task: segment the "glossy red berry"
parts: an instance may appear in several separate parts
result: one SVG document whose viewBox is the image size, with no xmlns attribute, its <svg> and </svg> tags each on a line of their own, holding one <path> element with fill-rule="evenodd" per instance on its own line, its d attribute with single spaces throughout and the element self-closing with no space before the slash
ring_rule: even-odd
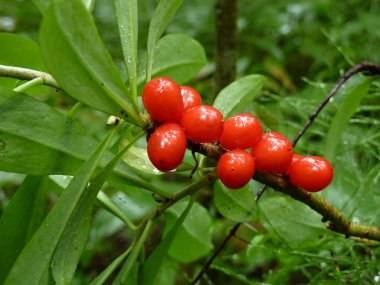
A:
<svg viewBox="0 0 380 285">
<path fill-rule="evenodd" d="M 221 146 L 227 149 L 245 149 L 254 147 L 260 140 L 262 135 L 262 127 L 260 123 L 257 118 L 249 114 L 238 114 L 224 121 L 223 126 L 223 130 L 221 135 L 219 139 Z"/>
<path fill-rule="evenodd" d="M 280 134 L 275 132 L 268 132 L 263 135 L 261 140 L 252 150 L 252 154 L 255 159 L 256 169 L 264 172 L 275 173 L 285 173 L 289 167 L 292 159 L 293 151 L 292 144 L 287 138 Z"/>
<path fill-rule="evenodd" d="M 153 79 L 146 84 L 143 90 L 142 95 L 142 99 L 144 107 L 151 116 L 154 121 L 165 123 L 166 122 L 177 122 L 181 118 L 183 111 L 183 104 L 181 92 L 180 87 L 172 80 L 168 78 L 164 77 L 159 77 Z"/>
<path fill-rule="evenodd" d="M 184 155 L 186 150 L 187 142 L 186 136 L 182 128 L 179 124 L 175 123 L 165 123 L 157 128 L 153 133 L 149 139 L 147 148 L 148 156 L 153 165 L 159 170 L 164 172 L 175 169 L 177 167 L 182 163 Z"/>
<path fill-rule="evenodd" d="M 184 111 L 196 106 L 200 106 L 202 104 L 202 100 L 200 95 L 194 88 L 187 86 L 180 86 L 182 98 L 183 100 L 183 105 Z"/>
<path fill-rule="evenodd" d="M 305 157 L 305 156 L 295 153 L 293 153 L 292 157 L 291 162 L 286 173 L 288 174 L 289 171 L 291 166 L 297 161 L 300 159 Z"/>
<path fill-rule="evenodd" d="M 236 149 L 237 150 L 232 150 L 225 153 L 221 156 L 217 164 L 217 173 L 219 178 L 224 185 L 229 188 L 233 189 L 237 189 L 241 188 L 247 184 L 252 178 L 254 174 L 255 170 L 255 162 L 253 158 L 249 153 L 244 150 Z"/>
<path fill-rule="evenodd" d="M 315 156 L 308 156 L 298 160 L 290 167 L 289 172 L 289 178 L 291 183 L 295 186 L 303 189 L 310 192 L 317 192 L 322 190 L 328 186 L 331 182 L 333 178 L 334 173 L 333 168 L 329 162 L 325 159 L 321 157 Z"/>
<path fill-rule="evenodd" d="M 220 111 L 215 108 L 211 106 L 206 105 L 202 105 L 191 108 L 184 112 L 180 120 L 180 124 L 184 129 L 187 136 L 190 140 L 201 143 L 216 142 L 221 133 L 223 126 L 223 116 Z"/>
</svg>

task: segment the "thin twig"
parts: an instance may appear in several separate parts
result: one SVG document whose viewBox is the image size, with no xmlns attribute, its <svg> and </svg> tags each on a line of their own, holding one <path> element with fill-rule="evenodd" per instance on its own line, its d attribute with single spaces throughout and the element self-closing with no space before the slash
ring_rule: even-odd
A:
<svg viewBox="0 0 380 285">
<path fill-rule="evenodd" d="M 0 77 L 7 77 L 14 78 L 22 80 L 32 80 L 39 77 L 43 78 L 44 81 L 43 84 L 54 88 L 57 89 L 61 89 L 58 84 L 55 80 L 50 74 L 43 72 L 30 69 L 17 67 L 2 65 L 0 65 Z"/>
<path fill-rule="evenodd" d="M 242 223 L 236 223 L 231 229 L 227 236 L 225 237 L 223 241 L 215 251 L 211 257 L 209 259 L 204 265 L 202 268 L 202 269 L 198 274 L 193 280 L 191 284 L 191 285 L 195 285 L 202 277 L 204 273 L 208 270 L 212 263 L 215 259 L 220 253 L 223 249 L 227 243 L 235 234 L 239 228 L 241 224 Z"/>
<path fill-rule="evenodd" d="M 358 64 L 344 73 L 340 79 L 331 90 L 326 97 L 310 116 L 308 120 L 300 131 L 294 139 L 293 142 L 293 148 L 299 140 L 314 121 L 322 110 L 327 104 L 330 100 L 338 91 L 347 80 L 354 75 L 361 72 L 365 72 L 366 75 L 374 76 L 380 74 L 380 66 L 373 63 L 367 62 L 362 63 Z"/>
</svg>

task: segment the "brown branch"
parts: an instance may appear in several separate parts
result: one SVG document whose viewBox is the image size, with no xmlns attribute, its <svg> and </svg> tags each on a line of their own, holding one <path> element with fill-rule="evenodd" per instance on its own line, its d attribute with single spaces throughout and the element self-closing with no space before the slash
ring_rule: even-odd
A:
<svg viewBox="0 0 380 285">
<path fill-rule="evenodd" d="M 220 91 L 226 86 L 235 80 L 236 74 L 236 58 L 237 36 L 237 0 L 217 0 L 215 8 L 216 39 L 215 54 L 215 65 L 216 63 L 214 81 L 214 99 Z"/>
<path fill-rule="evenodd" d="M 358 64 L 344 73 L 344 74 L 331 90 L 326 97 L 310 116 L 308 120 L 300 131 L 297 135 L 293 141 L 293 148 L 306 131 L 312 124 L 322 110 L 327 104 L 330 100 L 338 91 L 347 80 L 354 75 L 358 73 L 363 72 L 367 75 L 373 76 L 376 75 L 380 75 L 380 66 L 373 63 L 367 62 L 362 63 Z"/>
<path fill-rule="evenodd" d="M 347 237 L 351 236 L 370 239 L 373 240 L 380 241 L 380 228 L 372 226 L 352 222 L 325 199 L 319 195 L 314 194 L 292 186 L 283 176 L 271 174 L 256 172 L 254 178 L 256 180 L 271 187 L 275 190 L 287 195 L 307 205 L 312 209 L 319 213 L 323 217 L 323 221 L 328 223 L 327 228 L 333 231 L 343 234 Z"/>
</svg>

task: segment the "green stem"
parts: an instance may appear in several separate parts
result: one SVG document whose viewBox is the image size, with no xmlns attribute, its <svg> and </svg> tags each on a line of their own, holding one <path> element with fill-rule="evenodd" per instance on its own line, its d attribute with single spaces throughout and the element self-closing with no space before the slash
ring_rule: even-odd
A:
<svg viewBox="0 0 380 285">
<path fill-rule="evenodd" d="M 141 251 L 144 244 L 147 238 L 152 225 L 152 220 L 147 220 L 144 224 L 143 230 L 139 232 L 138 236 L 137 236 L 133 245 L 133 249 L 126 262 L 124 265 L 115 281 L 117 285 L 118 284 L 125 284 L 125 281 L 132 268 L 136 261 L 138 256 Z"/>
<path fill-rule="evenodd" d="M 102 271 L 102 273 L 97 276 L 90 284 L 91 285 L 100 285 L 105 284 L 105 283 L 108 278 L 117 268 L 121 263 L 129 254 L 132 248 L 131 246 L 113 261 L 106 269 Z"/>
<path fill-rule="evenodd" d="M 23 92 L 28 89 L 34 86 L 36 86 L 44 84 L 44 79 L 41 77 L 37 77 L 21 85 L 20 85 L 13 89 L 13 91 L 18 92 Z"/>
<path fill-rule="evenodd" d="M 72 118 L 76 113 L 82 105 L 82 103 L 81 102 L 77 102 L 69 111 L 67 114 L 67 117 Z"/>
<path fill-rule="evenodd" d="M 142 221 L 138 227 L 139 228 L 143 227 L 147 220 L 152 220 L 156 218 L 162 214 L 165 210 L 183 198 L 187 196 L 195 193 L 203 187 L 208 185 L 216 179 L 216 175 L 215 171 L 213 171 L 195 182 L 189 185 L 180 191 L 174 194 L 171 200 L 168 201 L 163 203 L 158 206 L 145 216 L 144 220 Z"/>
<path fill-rule="evenodd" d="M 99 191 L 98 195 L 97 196 L 98 201 L 102 206 L 121 220 L 133 231 L 137 231 L 137 228 L 129 219 L 112 201 L 103 191 Z"/>
</svg>

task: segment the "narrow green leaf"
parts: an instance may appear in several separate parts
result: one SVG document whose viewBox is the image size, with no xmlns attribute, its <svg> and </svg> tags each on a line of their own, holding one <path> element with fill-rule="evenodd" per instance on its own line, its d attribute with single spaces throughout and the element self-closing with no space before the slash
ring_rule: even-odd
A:
<svg viewBox="0 0 380 285">
<path fill-rule="evenodd" d="M 203 66 L 205 66 L 207 62 L 206 54 L 201 44 L 189 36 L 182 34 L 170 34 L 161 38 L 157 43 L 153 51 L 154 55 L 154 59 L 151 73 L 151 77 L 165 76 L 173 79 L 179 84 L 183 84 L 195 76 Z M 142 89 L 146 76 L 145 70 L 147 59 L 147 54 L 144 55 L 139 63 L 138 78 L 139 89 Z"/>
<path fill-rule="evenodd" d="M 225 217 L 233 221 L 238 222 L 245 222 L 249 220 L 253 212 L 253 208 L 255 204 L 253 194 L 250 190 L 249 185 L 247 185 L 241 189 L 237 190 L 231 190 L 226 187 L 218 180 L 214 185 L 214 192 L 213 197 L 215 206 L 220 213 Z"/>
<path fill-rule="evenodd" d="M 137 97 L 137 55 L 138 33 L 138 13 L 137 0 L 114 0 L 114 3 L 120 36 L 123 52 L 124 60 L 128 74 L 129 84 L 133 102 L 138 110 Z"/>
<path fill-rule="evenodd" d="M 174 238 L 169 250 L 169 255 L 176 260 L 185 263 L 194 261 L 210 252 L 213 247 L 212 242 L 212 234 L 211 219 L 207 210 L 198 203 L 194 203 L 194 204 L 186 218 Z M 165 216 L 165 232 L 167 232 L 184 211 L 187 205 L 186 201 L 178 202 L 167 210 Z"/>
<path fill-rule="evenodd" d="M 325 155 L 328 159 L 332 159 L 334 157 L 335 149 L 339 143 L 342 139 L 342 135 L 346 129 L 348 125 L 349 121 L 352 116 L 357 110 L 363 97 L 366 95 L 371 84 L 372 80 L 367 78 L 362 81 L 353 87 L 349 92 L 344 95 L 345 96 L 341 103 L 337 112 L 332 120 L 331 124 L 326 137 L 325 150 Z"/>
<path fill-rule="evenodd" d="M 91 217 L 92 209 L 99 191 L 113 170 L 117 163 L 128 149 L 145 133 L 143 132 L 139 135 L 138 135 L 101 170 L 93 180 L 92 178 L 90 185 L 86 191 L 80 199 L 60 240 L 54 255 L 52 263 L 52 270 L 53 276 L 57 284 L 71 284 L 76 268 L 88 237 L 91 224 Z"/>
<path fill-rule="evenodd" d="M 115 279 L 113 283 L 114 284 L 127 284 L 125 281 L 128 279 L 131 272 L 133 268 L 136 264 L 137 262 L 137 258 L 141 251 L 149 232 L 152 225 L 152 220 L 148 220 L 140 236 L 138 236 L 138 239 L 134 241 L 132 250 L 125 263 L 118 275 Z"/>
<path fill-rule="evenodd" d="M 171 228 L 170 230 L 164 238 L 155 249 L 153 253 L 149 257 L 145 263 L 143 267 L 143 280 L 142 285 L 151 285 L 155 284 L 155 281 L 163 266 L 168 254 L 168 251 L 178 231 L 189 213 L 194 201 L 193 196 L 189 202 L 186 208 Z"/>
<path fill-rule="evenodd" d="M 131 95 L 126 88 L 120 77 L 120 75 L 110 55 L 104 46 L 97 32 L 93 19 L 82 3 L 78 0 L 69 1 L 55 0 L 45 14 L 40 31 L 40 41 L 43 55 L 48 68 L 54 77 L 66 92 L 81 102 L 94 108 L 110 114 L 120 116 L 131 122 L 143 125 L 142 120 L 139 115 L 133 104 Z"/>
<path fill-rule="evenodd" d="M 0 222 L 0 284 L 3 284 L 5 279 L 21 251 L 41 224 L 45 216 L 45 209 L 47 197 L 46 194 L 46 177 L 38 176 L 27 176 L 5 209 L 1 217 Z"/>
<path fill-rule="evenodd" d="M 102 273 L 95 278 L 90 284 L 91 285 L 103 285 L 110 276 L 118 267 L 122 262 L 129 254 L 132 248 L 133 247 L 129 247 L 126 251 L 116 258 L 112 263 L 108 265 L 106 269 L 102 271 Z"/>
<path fill-rule="evenodd" d="M 5 285 L 21 284 L 38 285 L 47 267 L 50 263 L 54 252 L 70 220 L 76 207 L 101 159 L 105 152 L 115 132 L 111 132 L 89 159 L 85 162 L 50 212 L 40 227 L 18 257 L 5 281 Z"/>
<path fill-rule="evenodd" d="M 152 16 L 150 23 L 148 35 L 147 46 L 148 59 L 147 62 L 147 81 L 149 81 L 151 77 L 152 73 L 153 56 L 155 46 L 157 42 L 166 28 L 171 19 L 177 10 L 182 4 L 183 0 L 160 0 Z"/>
<path fill-rule="evenodd" d="M 91 136 L 79 125 L 71 119 L 66 117 L 60 112 L 46 104 L 29 96 L 23 94 L 0 88 L 0 170 L 10 172 L 22 173 L 35 175 L 54 174 L 60 174 L 73 175 L 79 168 L 84 161 L 89 158 L 92 152 L 96 149 L 98 142 Z M 150 190 L 150 185 L 148 180 L 143 178 L 133 169 L 121 161 L 115 171 L 119 179 L 123 179 L 125 183 L 139 185 Z M 102 160 L 101 165 L 105 165 L 110 159 L 111 155 L 108 153 Z"/>
<path fill-rule="evenodd" d="M 218 95 L 213 105 L 215 108 L 219 109 L 225 119 L 236 113 L 240 112 L 245 107 L 247 103 L 252 102 L 256 95 L 261 91 L 266 80 L 265 76 L 257 75 L 248 75 L 232 83 L 223 89 Z"/>
</svg>

